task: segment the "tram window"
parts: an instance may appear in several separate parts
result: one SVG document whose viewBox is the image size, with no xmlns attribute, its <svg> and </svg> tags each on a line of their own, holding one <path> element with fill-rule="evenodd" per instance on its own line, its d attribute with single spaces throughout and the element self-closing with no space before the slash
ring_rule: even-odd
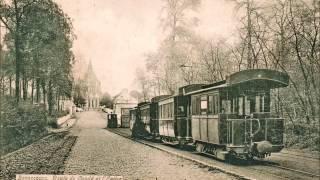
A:
<svg viewBox="0 0 320 180">
<path fill-rule="evenodd" d="M 213 99 L 214 105 L 213 107 L 214 111 L 213 110 L 214 114 L 218 114 L 219 112 L 219 100 L 218 95 L 214 95 Z"/>
<path fill-rule="evenodd" d="M 206 114 L 207 112 L 208 104 L 207 100 L 207 96 L 202 96 L 201 98 L 201 102 L 200 106 L 201 110 L 201 114 Z"/>
<path fill-rule="evenodd" d="M 184 106 L 179 106 L 177 110 L 178 111 L 177 114 L 180 115 L 184 115 Z"/>
<path fill-rule="evenodd" d="M 168 117 L 171 118 L 173 117 L 173 103 L 169 103 L 168 106 L 169 112 Z"/>
<path fill-rule="evenodd" d="M 192 101 L 191 99 L 192 105 L 192 114 L 195 115 L 196 113 L 196 97 L 192 96 Z"/>
<path fill-rule="evenodd" d="M 245 115 L 250 115 L 250 98 L 249 100 L 248 96 L 245 96 Z"/>
<path fill-rule="evenodd" d="M 266 94 L 259 94 L 261 95 L 257 95 L 255 98 L 255 112 L 268 112 L 268 104 L 267 100 L 268 102 L 267 96 L 264 95 Z"/>
<path fill-rule="evenodd" d="M 214 96 L 210 95 L 208 97 L 208 114 L 213 114 L 214 112 L 214 104 L 213 97 Z"/>
<path fill-rule="evenodd" d="M 223 108 L 224 112 L 220 111 L 222 112 L 220 113 L 231 113 L 231 100 L 222 100 L 222 109 L 220 110 L 222 110 Z"/>
<path fill-rule="evenodd" d="M 262 110 L 260 109 L 261 105 L 260 104 L 261 100 L 260 102 L 261 98 L 261 95 L 260 97 L 259 95 L 255 97 L 255 102 L 256 100 L 255 105 L 255 112 L 261 112 Z"/>
<path fill-rule="evenodd" d="M 232 108 L 232 112 L 235 113 L 237 112 L 237 98 L 233 98 L 232 102 L 233 104 Z"/>
<path fill-rule="evenodd" d="M 200 105 L 201 101 L 200 96 L 196 96 L 195 106 L 196 108 L 195 114 L 198 115 L 200 114 Z"/>
<path fill-rule="evenodd" d="M 238 110 L 239 110 L 238 114 L 241 115 L 243 115 L 244 114 L 243 109 L 243 97 L 239 97 L 238 104 L 238 108 L 239 106 Z"/>
</svg>

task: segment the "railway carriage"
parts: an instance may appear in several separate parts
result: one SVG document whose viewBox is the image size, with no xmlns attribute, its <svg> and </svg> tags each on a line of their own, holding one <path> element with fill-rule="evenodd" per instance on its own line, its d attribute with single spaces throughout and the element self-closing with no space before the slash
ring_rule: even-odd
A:
<svg viewBox="0 0 320 180">
<path fill-rule="evenodd" d="M 192 136 L 198 152 L 210 154 L 224 160 L 228 156 L 234 156 L 242 158 L 250 159 L 255 156 L 261 158 L 273 152 L 278 152 L 284 147 L 283 142 L 284 120 L 278 116 L 271 113 L 270 108 L 271 101 L 270 94 L 272 89 L 288 86 L 289 78 L 287 74 L 273 70 L 259 69 L 247 70 L 238 72 L 231 75 L 224 81 L 205 86 L 201 89 L 187 93 L 185 94 L 191 96 L 191 116 Z"/>
<path fill-rule="evenodd" d="M 131 130 L 133 138 L 134 137 L 146 137 L 150 135 L 148 131 L 147 130 L 149 126 L 150 123 L 149 123 L 147 115 L 148 113 L 148 108 L 150 104 L 149 102 L 142 102 L 138 104 L 138 106 L 133 109 L 131 109 L 131 114 L 132 126 Z"/>
<path fill-rule="evenodd" d="M 190 142 L 194 143 L 198 152 L 212 155 L 223 160 L 231 156 L 249 159 L 256 157 L 262 158 L 274 152 L 278 152 L 284 147 L 283 143 L 284 119 L 271 112 L 271 93 L 276 89 L 288 86 L 289 82 L 289 76 L 285 73 L 273 70 L 259 69 L 241 71 L 228 76 L 226 80 L 207 85 L 199 84 L 190 85 L 179 88 L 179 94 L 172 96 L 161 96 L 153 98 L 150 102 L 138 104 L 137 108 L 130 111 L 132 121 L 131 123 L 132 135 L 147 138 L 154 138 L 159 136 L 163 142 L 176 145 L 183 145 Z"/>
<path fill-rule="evenodd" d="M 162 95 L 154 97 L 151 99 L 150 112 L 150 130 L 153 137 L 155 139 L 159 137 L 159 101 L 162 99 L 169 97 L 171 95 Z"/>
<path fill-rule="evenodd" d="M 192 84 L 179 88 L 179 94 L 175 96 L 172 96 L 161 99 L 158 104 L 159 108 L 159 133 L 161 140 L 165 143 L 176 145 L 183 145 L 192 142 L 191 130 L 190 109 L 190 96 L 184 94 L 193 90 L 200 89 L 202 86 L 202 84 Z"/>
<path fill-rule="evenodd" d="M 151 134 L 151 130 L 150 126 L 152 125 L 150 125 L 151 119 L 151 113 L 152 103 L 148 102 L 146 103 L 145 103 L 141 105 L 139 105 L 140 119 L 140 121 L 143 125 L 144 130 L 145 130 L 150 137 Z"/>
<path fill-rule="evenodd" d="M 157 96 L 151 99 L 151 102 L 147 102 L 139 103 L 135 110 L 132 109 L 132 116 L 136 116 L 131 118 L 136 120 L 135 121 L 132 126 L 132 128 L 136 124 L 135 132 L 140 132 L 141 136 L 142 134 L 144 138 L 150 139 L 154 139 L 158 137 L 159 137 L 159 121 L 158 114 L 159 116 L 158 109 L 158 101 L 162 99 L 163 98 L 168 97 L 168 95 L 160 95 L 162 96 Z M 132 129 L 133 132 L 133 128 Z"/>
</svg>

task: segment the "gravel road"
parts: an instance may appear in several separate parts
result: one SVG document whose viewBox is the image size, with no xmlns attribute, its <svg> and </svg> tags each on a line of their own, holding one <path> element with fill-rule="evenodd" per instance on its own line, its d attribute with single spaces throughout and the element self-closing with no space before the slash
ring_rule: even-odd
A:
<svg viewBox="0 0 320 180">
<path fill-rule="evenodd" d="M 218 171 L 199 166 L 193 162 L 186 160 L 132 141 L 110 132 L 104 129 L 106 126 L 106 121 L 99 112 L 90 111 L 88 112 L 79 113 L 79 118 L 77 124 L 73 128 L 71 133 L 75 136 L 78 136 L 77 141 L 71 152 L 69 157 L 66 162 L 64 174 L 94 174 L 99 175 L 122 176 L 126 179 L 236 179 L 236 178 Z"/>
</svg>

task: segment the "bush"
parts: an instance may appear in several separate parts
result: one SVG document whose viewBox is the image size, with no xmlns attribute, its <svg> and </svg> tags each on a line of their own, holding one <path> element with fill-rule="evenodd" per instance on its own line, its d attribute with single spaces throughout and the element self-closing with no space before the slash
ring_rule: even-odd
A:
<svg viewBox="0 0 320 180">
<path fill-rule="evenodd" d="M 1 129 L 2 133 L 1 142 L 1 154 L 3 154 L 15 150 L 28 144 L 48 133 L 47 132 L 46 128 L 47 124 L 47 115 L 46 111 L 44 107 L 38 106 L 33 105 L 28 102 L 23 102 L 16 104 L 13 98 L 7 97 L 1 97 L 0 101 L 1 105 Z"/>
<path fill-rule="evenodd" d="M 54 113 L 54 117 L 60 118 L 61 117 L 65 116 L 69 114 L 69 111 L 55 111 Z"/>
<path fill-rule="evenodd" d="M 49 118 L 48 122 L 48 126 L 52 128 L 58 128 L 57 119 L 55 118 Z"/>
<path fill-rule="evenodd" d="M 318 125 L 312 125 L 304 123 L 299 123 L 297 122 L 294 128 L 292 124 L 287 124 L 286 127 L 286 140 L 285 142 L 287 147 L 302 149 L 308 149 L 314 151 L 320 151 L 319 142 L 320 144 L 319 129 Z"/>
</svg>

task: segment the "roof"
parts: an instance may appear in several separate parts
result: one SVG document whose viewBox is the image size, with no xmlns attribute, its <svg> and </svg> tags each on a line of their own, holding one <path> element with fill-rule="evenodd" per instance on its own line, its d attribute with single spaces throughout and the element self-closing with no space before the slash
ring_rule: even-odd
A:
<svg viewBox="0 0 320 180">
<path fill-rule="evenodd" d="M 221 88 L 227 87 L 227 86 L 226 82 L 225 84 L 221 84 L 216 86 L 211 86 L 210 88 L 210 86 L 206 88 L 204 88 L 194 91 L 189 92 L 184 95 L 189 95 L 198 93 L 207 91 Z"/>
<path fill-rule="evenodd" d="M 207 91 L 217 89 L 229 87 L 231 88 L 236 87 L 246 88 L 269 89 L 277 88 L 281 87 L 285 87 L 289 85 L 289 75 L 286 73 L 274 70 L 266 69 L 252 69 L 248 70 L 240 71 L 229 75 L 226 80 L 221 81 L 206 85 L 203 85 L 201 89 L 195 90 L 188 92 L 185 93 L 185 95 L 189 95 Z"/>
<path fill-rule="evenodd" d="M 230 75 L 227 79 L 227 83 L 231 86 L 241 85 L 242 86 L 259 86 L 259 87 L 272 89 L 274 88 L 285 87 L 289 85 L 289 75 L 286 73 L 274 70 L 266 69 L 249 69 L 251 70 L 246 70 L 238 72 L 235 73 Z"/>
<path fill-rule="evenodd" d="M 153 97 L 151 100 L 151 102 L 156 102 L 160 101 L 160 100 L 168 97 L 172 95 L 161 95 L 159 96 Z"/>
<path fill-rule="evenodd" d="M 189 84 L 191 85 L 187 85 L 179 88 L 179 95 L 183 95 L 187 93 L 201 89 L 202 89 L 205 84 Z"/>
</svg>

